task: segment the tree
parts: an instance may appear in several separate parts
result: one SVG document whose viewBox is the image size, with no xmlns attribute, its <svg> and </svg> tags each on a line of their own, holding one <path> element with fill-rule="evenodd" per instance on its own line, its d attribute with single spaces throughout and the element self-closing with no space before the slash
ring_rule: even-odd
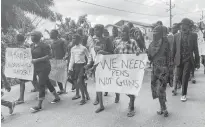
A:
<svg viewBox="0 0 205 127">
<path fill-rule="evenodd" d="M 91 25 L 87 18 L 87 14 L 83 14 L 85 15 L 79 16 L 77 24 L 78 27 L 82 27 L 84 31 L 84 34 L 88 34 L 89 30 L 91 26 Z"/>
<path fill-rule="evenodd" d="M 18 21 L 18 13 L 22 13 L 21 11 L 30 13 L 34 14 L 43 18 L 48 18 L 52 21 L 56 20 L 52 17 L 54 17 L 54 13 L 50 10 L 50 7 L 54 5 L 54 0 L 2 0 L 2 4 L 1 19 L 1 26 L 3 29 L 4 34 L 10 26 L 14 27 L 14 28 L 18 27 L 16 26 L 16 22 Z"/>
</svg>

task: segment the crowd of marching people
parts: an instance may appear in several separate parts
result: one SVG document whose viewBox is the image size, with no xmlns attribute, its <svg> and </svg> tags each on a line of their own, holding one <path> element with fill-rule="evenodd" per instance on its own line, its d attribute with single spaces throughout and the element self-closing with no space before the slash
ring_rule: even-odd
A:
<svg viewBox="0 0 205 127">
<path fill-rule="evenodd" d="M 200 69 L 200 58 L 197 39 L 197 34 L 193 32 L 193 21 L 185 17 L 180 23 L 175 23 L 171 29 L 166 28 L 161 21 L 158 21 L 153 28 L 153 39 L 149 46 L 146 46 L 144 37 L 140 29 L 136 27 L 131 23 L 122 26 L 120 33 L 118 28 L 114 26 L 112 30 L 112 37 L 102 24 L 97 24 L 94 28 L 90 28 L 89 32 L 89 36 L 83 34 L 83 28 L 79 28 L 75 31 L 71 31 L 66 34 L 65 38 L 61 38 L 57 29 L 55 29 L 50 31 L 50 39 L 42 40 L 42 33 L 38 31 L 31 32 L 32 45 L 28 45 L 25 41 L 25 36 L 19 33 L 16 37 L 16 46 L 10 48 L 31 48 L 32 60 L 31 62 L 34 66 L 34 75 L 32 83 L 34 87 L 33 92 L 38 92 L 38 104 L 30 109 L 34 112 L 37 112 L 41 110 L 47 89 L 53 94 L 54 100 L 50 103 L 57 103 L 61 100 L 60 95 L 66 92 L 61 82 L 57 82 L 60 91 L 57 91 L 49 78 L 49 76 L 51 69 L 50 59 L 62 60 L 66 60 L 67 62 L 68 81 L 72 84 L 72 90 L 75 90 L 75 94 L 72 100 L 81 99 L 79 103 L 80 105 L 84 105 L 90 98 L 86 81 L 91 75 L 95 77 L 95 70 L 97 65 L 95 57 L 100 54 L 104 55 L 115 54 L 136 54 L 136 57 L 142 53 L 146 53 L 151 64 L 152 73 L 151 74 L 151 90 L 153 99 L 158 98 L 160 107 L 160 110 L 156 113 L 167 117 L 169 113 L 166 104 L 167 99 L 166 96 L 167 83 L 173 88 L 172 92 L 175 97 L 177 94 L 177 90 L 182 87 L 182 92 L 181 101 L 185 102 L 187 98 L 188 83 L 191 79 L 193 83 L 196 83 L 194 72 L 196 68 Z M 12 102 L 1 100 L 2 105 L 9 107 L 9 113 L 12 114 L 15 106 L 24 103 L 25 83 L 29 81 L 19 79 L 20 86 L 19 99 L 14 102 Z M 99 113 L 105 109 L 103 102 L 103 93 L 98 91 L 97 90 L 94 105 L 99 105 L 99 108 L 94 112 Z M 135 95 L 127 95 L 130 99 L 128 106 L 129 110 L 127 114 L 128 117 L 133 117 L 135 114 Z M 3 69 L 1 71 L 2 79 L 1 86 L 8 91 L 12 90 L 5 77 Z M 120 100 L 120 93 L 116 93 L 115 102 L 117 104 Z M 202 63 L 205 67 L 205 57 L 201 55 Z M 108 92 L 104 92 L 104 96 L 108 96 Z M 5 61 L 5 57 L 3 57 L 1 62 Z"/>
</svg>

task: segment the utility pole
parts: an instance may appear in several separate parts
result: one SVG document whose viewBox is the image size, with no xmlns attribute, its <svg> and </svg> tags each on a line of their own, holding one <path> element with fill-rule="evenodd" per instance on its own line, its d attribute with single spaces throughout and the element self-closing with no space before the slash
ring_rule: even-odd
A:
<svg viewBox="0 0 205 127">
<path fill-rule="evenodd" d="M 174 5 L 176 4 L 172 5 L 172 0 L 170 0 L 169 3 L 165 3 L 169 6 L 169 9 L 167 9 L 167 12 L 170 12 L 170 17 L 169 15 L 170 21 L 170 29 L 172 26 L 172 19 L 173 15 L 172 14 L 172 9 L 176 6 Z"/>
</svg>

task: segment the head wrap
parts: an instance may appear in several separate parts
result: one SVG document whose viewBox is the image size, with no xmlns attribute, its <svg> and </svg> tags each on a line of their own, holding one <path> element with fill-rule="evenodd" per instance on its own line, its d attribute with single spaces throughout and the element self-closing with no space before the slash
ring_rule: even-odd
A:
<svg viewBox="0 0 205 127">
<path fill-rule="evenodd" d="M 100 24 L 96 24 L 94 28 L 99 30 L 103 32 L 104 30 L 104 25 Z"/>
<path fill-rule="evenodd" d="M 56 35 L 60 34 L 59 33 L 58 30 L 54 29 L 50 31 L 57 34 Z"/>
<path fill-rule="evenodd" d="M 157 21 L 157 23 L 155 24 L 159 25 L 163 25 L 162 21 Z"/>
<path fill-rule="evenodd" d="M 35 31 L 31 33 L 31 36 L 35 36 L 40 38 L 43 37 L 42 33 L 39 31 Z"/>
<path fill-rule="evenodd" d="M 130 31 L 129 26 L 127 25 L 123 25 L 121 29 L 123 30 L 121 31 L 126 31 L 128 34 Z"/>
<path fill-rule="evenodd" d="M 157 53 L 158 53 L 160 49 L 162 44 L 166 41 L 167 41 L 167 28 L 165 26 L 159 25 L 155 27 L 153 31 L 153 40 L 149 46 L 148 50 L 148 54 L 149 60 L 152 60 Z"/>
<path fill-rule="evenodd" d="M 130 22 L 127 24 L 129 28 L 130 28 L 134 27 L 133 23 Z"/>
</svg>

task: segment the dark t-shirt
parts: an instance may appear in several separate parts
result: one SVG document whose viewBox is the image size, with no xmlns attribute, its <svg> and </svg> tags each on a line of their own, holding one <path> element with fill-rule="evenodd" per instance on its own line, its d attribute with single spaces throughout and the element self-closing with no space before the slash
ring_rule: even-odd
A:
<svg viewBox="0 0 205 127">
<path fill-rule="evenodd" d="M 44 57 L 48 55 L 51 56 L 51 51 L 50 46 L 42 42 L 41 41 L 38 45 L 32 44 L 31 47 L 32 59 L 35 59 Z M 52 67 L 50 65 L 50 61 L 48 60 L 44 61 L 41 61 L 34 64 L 34 70 L 36 71 L 40 71 L 46 69 L 44 68 L 48 68 Z"/>
</svg>

